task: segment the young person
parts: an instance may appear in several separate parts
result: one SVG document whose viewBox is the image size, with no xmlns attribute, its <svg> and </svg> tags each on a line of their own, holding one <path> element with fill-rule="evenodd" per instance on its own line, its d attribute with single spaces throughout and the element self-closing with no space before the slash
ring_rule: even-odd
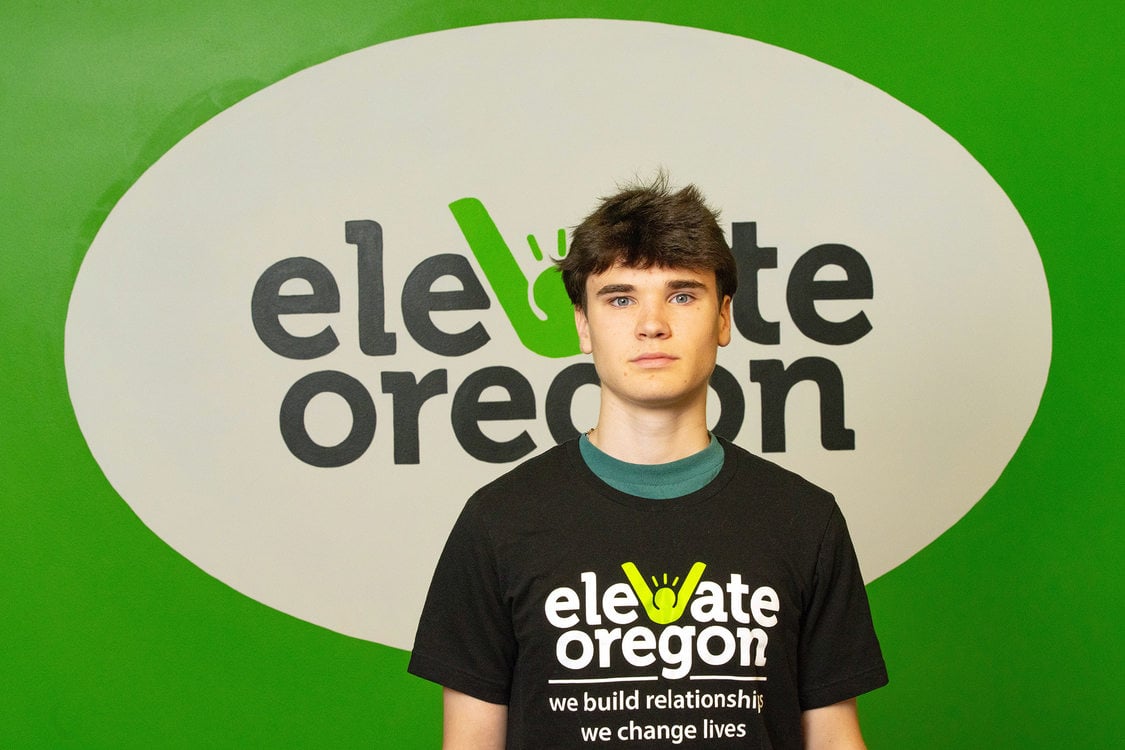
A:
<svg viewBox="0 0 1125 750">
<path fill-rule="evenodd" d="M 655 185 L 627 188 L 604 202 L 577 227 L 560 271 L 572 302 L 582 351 L 592 355 L 602 388 L 597 425 L 584 435 L 531 459 L 474 494 L 459 517 L 439 561 L 420 622 L 409 671 L 444 686 L 444 748 L 496 748 L 662 747 L 863 748 L 854 697 L 887 682 L 858 566 L 843 518 L 832 496 L 798 476 L 708 433 L 706 395 L 718 347 L 729 343 L 737 269 L 716 217 L 693 186 L 672 193 L 662 178 Z"/>
</svg>

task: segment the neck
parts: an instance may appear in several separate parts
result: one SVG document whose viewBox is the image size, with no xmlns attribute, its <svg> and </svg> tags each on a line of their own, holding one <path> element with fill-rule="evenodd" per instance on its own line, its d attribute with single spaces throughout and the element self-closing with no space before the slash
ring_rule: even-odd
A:
<svg viewBox="0 0 1125 750">
<path fill-rule="evenodd" d="M 587 434 L 592 442 L 599 449 L 616 459 L 634 464 L 659 464 L 679 460 L 705 449 L 710 444 L 710 435 L 706 425 L 705 408 L 694 408 L 684 411 L 677 409 L 635 411 L 617 408 L 603 401 L 599 413 L 599 424 Z"/>
</svg>

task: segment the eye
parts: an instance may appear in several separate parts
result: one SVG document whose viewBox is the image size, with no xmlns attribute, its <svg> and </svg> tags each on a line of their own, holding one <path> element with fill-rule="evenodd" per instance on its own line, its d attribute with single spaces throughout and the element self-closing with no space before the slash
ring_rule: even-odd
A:
<svg viewBox="0 0 1125 750">
<path fill-rule="evenodd" d="M 673 295 L 669 300 L 674 304 L 688 304 L 696 298 L 690 293 L 684 292 L 680 292 Z"/>
<path fill-rule="evenodd" d="M 610 307 L 624 307 L 632 304 L 631 298 L 622 296 L 620 297 L 612 297 L 607 300 Z"/>
</svg>

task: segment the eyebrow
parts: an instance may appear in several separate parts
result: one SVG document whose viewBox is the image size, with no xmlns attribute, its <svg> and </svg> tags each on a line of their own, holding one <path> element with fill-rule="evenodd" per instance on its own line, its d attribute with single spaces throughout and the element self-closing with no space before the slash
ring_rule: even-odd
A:
<svg viewBox="0 0 1125 750">
<path fill-rule="evenodd" d="M 595 293 L 596 297 L 634 292 L 637 288 L 631 284 L 615 283 L 617 284 L 608 284 L 598 289 Z M 707 285 L 700 281 L 692 279 L 678 279 L 670 281 L 666 284 L 666 288 L 672 290 L 699 289 L 705 289 Z"/>
<path fill-rule="evenodd" d="M 685 279 L 681 280 L 673 280 L 667 284 L 668 288 L 675 290 L 690 289 L 706 289 L 706 284 L 700 281 L 692 279 Z"/>
<path fill-rule="evenodd" d="M 599 297 L 608 295 L 626 293 L 635 291 L 635 286 L 630 284 L 607 284 L 596 291 L 595 296 Z"/>
</svg>

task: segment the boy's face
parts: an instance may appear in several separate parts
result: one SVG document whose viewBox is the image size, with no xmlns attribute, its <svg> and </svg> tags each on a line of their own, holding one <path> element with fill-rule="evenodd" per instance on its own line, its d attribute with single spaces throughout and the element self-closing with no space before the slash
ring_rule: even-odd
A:
<svg viewBox="0 0 1125 750">
<path fill-rule="evenodd" d="M 602 397 L 622 406 L 657 408 L 680 407 L 705 407 L 708 382 L 716 361 L 717 348 L 730 342 L 730 297 L 719 300 L 714 272 L 662 267 L 642 269 L 616 265 L 603 273 L 589 276 L 586 282 L 586 309 L 575 311 L 582 352 L 591 353 L 602 384 Z"/>
</svg>

